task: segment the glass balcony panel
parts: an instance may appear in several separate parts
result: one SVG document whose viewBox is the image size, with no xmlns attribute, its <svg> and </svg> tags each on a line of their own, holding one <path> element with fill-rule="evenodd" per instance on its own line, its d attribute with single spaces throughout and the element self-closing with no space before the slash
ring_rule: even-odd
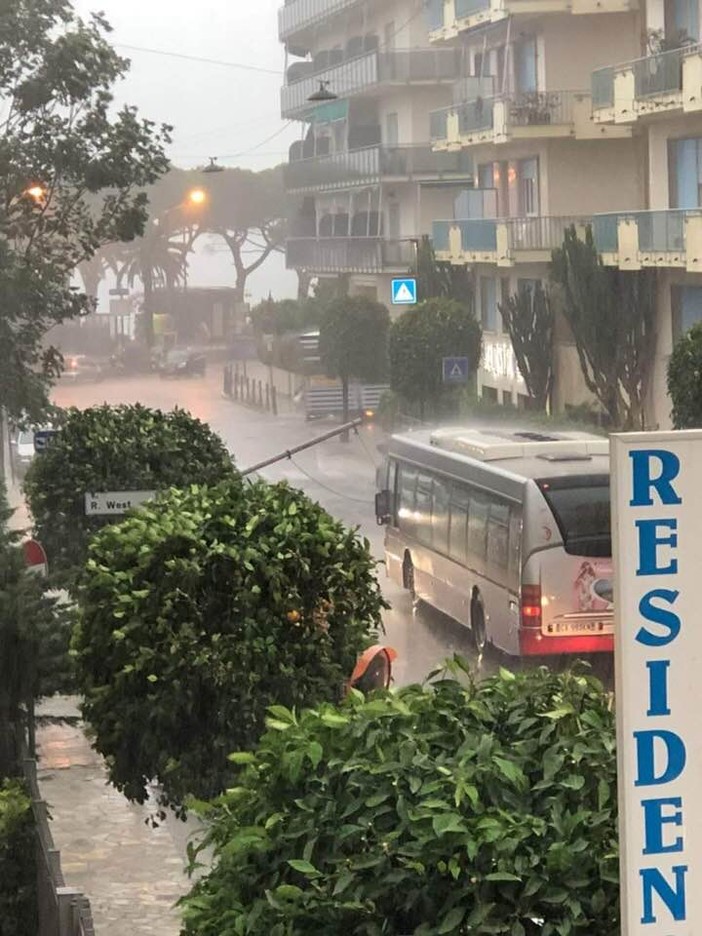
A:
<svg viewBox="0 0 702 936">
<path fill-rule="evenodd" d="M 450 241 L 450 229 L 456 223 L 453 221 L 434 221 L 432 225 L 432 244 L 435 252 L 448 252 Z"/>
<path fill-rule="evenodd" d="M 497 222 L 493 220 L 459 220 L 454 223 L 460 228 L 462 249 L 467 252 L 494 252 L 497 248 Z"/>
<path fill-rule="evenodd" d="M 614 106 L 614 83 L 615 71 L 614 67 L 607 67 L 593 71 L 591 84 L 593 108 L 605 108 Z"/>
<path fill-rule="evenodd" d="M 494 99 L 485 99 L 479 98 L 456 107 L 459 123 L 459 134 L 464 135 L 479 131 L 492 129 L 494 125 Z"/>
<path fill-rule="evenodd" d="M 536 250 L 541 251 L 552 250 L 562 247 L 566 231 L 573 226 L 581 228 L 591 224 L 591 219 L 580 216 L 558 216 L 552 217 L 518 218 L 505 220 L 508 232 L 508 243 L 513 250 Z"/>
<path fill-rule="evenodd" d="M 312 25 L 330 15 L 353 5 L 358 0 L 293 0 L 284 5 L 278 14 L 279 34 L 280 39 L 283 40 L 298 31 Z"/>
<path fill-rule="evenodd" d="M 682 65 L 683 59 L 690 51 L 689 47 L 685 47 L 643 58 L 633 63 L 635 82 L 636 99 L 677 92 L 682 90 Z"/>
<path fill-rule="evenodd" d="M 684 224 L 686 211 L 669 210 L 667 211 L 652 211 L 637 213 L 632 215 L 638 226 L 639 248 L 640 252 L 677 252 L 685 250 Z"/>
<path fill-rule="evenodd" d="M 618 251 L 618 227 L 621 214 L 603 214 L 597 215 L 593 218 L 593 237 L 597 250 L 604 253 L 614 253 Z"/>
<path fill-rule="evenodd" d="M 455 10 L 457 19 L 461 19 L 475 14 L 490 8 L 490 0 L 455 0 Z"/>
</svg>

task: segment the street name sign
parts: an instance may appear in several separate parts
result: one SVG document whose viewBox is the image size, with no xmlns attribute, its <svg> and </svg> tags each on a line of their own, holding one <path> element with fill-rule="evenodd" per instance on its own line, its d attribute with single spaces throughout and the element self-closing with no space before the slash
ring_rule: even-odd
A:
<svg viewBox="0 0 702 936">
<path fill-rule="evenodd" d="M 702 724 L 700 717 L 700 686 L 702 682 L 702 626 L 700 606 L 700 581 L 702 577 L 702 430 L 619 434 L 611 436 L 612 516 L 616 627 L 615 650 L 622 921 L 621 936 L 695 936 L 702 933 Z"/>
<path fill-rule="evenodd" d="M 121 515 L 155 497 L 156 491 L 119 491 L 111 492 L 85 493 L 85 512 L 87 516 L 100 516 Z"/>
<path fill-rule="evenodd" d="M 467 357 L 446 357 L 442 359 L 442 368 L 443 382 L 447 384 L 464 384 L 468 382 L 469 365 L 469 361 Z"/>
<path fill-rule="evenodd" d="M 393 305 L 412 305 L 417 303 L 417 282 L 416 278 L 400 278 L 391 280 L 391 301 Z"/>
</svg>

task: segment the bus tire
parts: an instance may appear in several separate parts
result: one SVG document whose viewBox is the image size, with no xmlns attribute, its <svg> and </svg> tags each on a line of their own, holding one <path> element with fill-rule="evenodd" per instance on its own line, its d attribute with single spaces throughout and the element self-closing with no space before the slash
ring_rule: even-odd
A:
<svg viewBox="0 0 702 936">
<path fill-rule="evenodd" d="M 410 597 L 414 603 L 417 599 L 415 584 L 415 576 L 413 563 L 410 555 L 406 553 L 403 563 L 403 584 L 405 589 L 409 591 Z"/>
<path fill-rule="evenodd" d="M 478 654 L 482 654 L 486 648 L 487 642 L 487 638 L 484 609 L 480 598 L 476 594 L 471 603 L 471 630 L 474 646 Z"/>
</svg>

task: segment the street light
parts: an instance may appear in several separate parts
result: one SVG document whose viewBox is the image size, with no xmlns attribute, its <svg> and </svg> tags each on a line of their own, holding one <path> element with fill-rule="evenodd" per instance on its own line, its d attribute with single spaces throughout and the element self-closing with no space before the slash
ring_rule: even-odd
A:
<svg viewBox="0 0 702 936">
<path fill-rule="evenodd" d="M 202 172 L 210 174 L 213 173 L 219 173 L 224 171 L 224 167 L 217 164 L 217 157 L 209 157 L 210 160 L 209 165 L 202 169 Z"/>
<path fill-rule="evenodd" d="M 329 90 L 330 81 L 319 80 L 319 89 L 308 97 L 308 102 L 326 102 L 338 100 L 338 95 Z"/>
<path fill-rule="evenodd" d="M 202 206 L 207 200 L 207 192 L 203 189 L 197 188 L 189 191 L 187 199 L 190 204 L 196 206 Z"/>
</svg>

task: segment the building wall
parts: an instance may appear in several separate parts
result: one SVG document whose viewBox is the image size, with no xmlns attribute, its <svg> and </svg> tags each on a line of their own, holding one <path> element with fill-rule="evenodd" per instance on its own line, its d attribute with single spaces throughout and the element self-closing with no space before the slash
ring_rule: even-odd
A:
<svg viewBox="0 0 702 936">
<path fill-rule="evenodd" d="M 593 141 L 552 141 L 546 146 L 543 172 L 546 197 L 542 205 L 542 213 L 554 216 L 582 214 L 589 215 L 599 212 L 640 209 L 645 206 L 645 141 L 638 139 Z"/>
<path fill-rule="evenodd" d="M 543 52 L 545 72 L 545 83 L 543 87 L 548 90 L 590 90 L 592 70 L 638 57 L 641 53 L 640 27 L 630 13 L 600 15 L 577 15 L 568 14 L 545 16 L 539 21 L 539 33 L 543 40 Z"/>
</svg>

